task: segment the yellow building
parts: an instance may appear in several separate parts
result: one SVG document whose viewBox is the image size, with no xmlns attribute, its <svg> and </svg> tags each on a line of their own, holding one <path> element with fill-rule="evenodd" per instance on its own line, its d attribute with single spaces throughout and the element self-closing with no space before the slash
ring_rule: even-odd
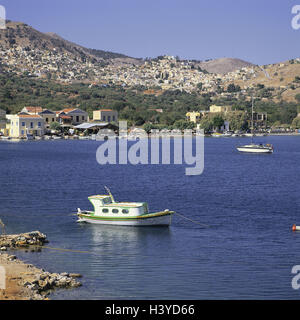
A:
<svg viewBox="0 0 300 320">
<path fill-rule="evenodd" d="M 199 122 L 200 118 L 201 120 L 201 116 L 200 112 L 197 112 L 194 111 L 186 113 L 187 122 L 188 121 L 196 123 Z"/>
<path fill-rule="evenodd" d="M 232 111 L 232 107 L 230 106 L 221 106 L 213 105 L 211 106 L 210 107 L 210 112 L 213 113 L 226 113 Z"/>
<path fill-rule="evenodd" d="M 13 138 L 24 138 L 28 136 L 28 135 L 37 136 L 42 136 L 44 133 L 44 126 L 45 128 L 44 120 L 41 116 L 37 115 L 19 114 L 15 115 L 6 115 L 7 121 L 8 119 L 6 126 L 6 135 L 7 135 Z"/>
<path fill-rule="evenodd" d="M 99 110 L 93 111 L 93 120 L 96 121 L 113 122 L 117 122 L 118 120 L 118 112 L 114 110 L 110 109 L 103 109 Z"/>
</svg>

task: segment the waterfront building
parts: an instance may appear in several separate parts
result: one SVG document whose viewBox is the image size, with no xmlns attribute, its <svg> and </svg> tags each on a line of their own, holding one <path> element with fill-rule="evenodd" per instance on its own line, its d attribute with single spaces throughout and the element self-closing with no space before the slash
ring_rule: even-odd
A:
<svg viewBox="0 0 300 320">
<path fill-rule="evenodd" d="M 45 121 L 45 126 L 48 127 L 49 127 L 51 123 L 56 121 L 56 113 L 50 110 L 46 109 L 45 109 L 41 112 L 39 112 L 39 114 Z"/>
<path fill-rule="evenodd" d="M 257 129 L 264 128 L 268 127 L 267 126 L 267 113 L 263 113 L 253 112 L 253 127 Z M 252 124 L 252 120 L 250 115 L 248 120 L 248 125 L 250 128 Z"/>
<path fill-rule="evenodd" d="M 58 112 L 56 112 L 56 115 L 58 119 L 62 119 L 62 117 L 59 117 L 62 115 L 70 117 L 71 123 L 73 125 L 77 125 L 85 122 L 88 121 L 88 113 L 78 108 L 66 108 Z M 67 120 L 65 116 L 63 120 Z"/>
<path fill-rule="evenodd" d="M 72 127 L 72 120 L 71 116 L 66 115 L 64 112 L 62 112 L 58 111 L 57 113 L 56 111 L 56 121 L 60 123 L 63 127 L 64 126 Z"/>
<path fill-rule="evenodd" d="M 200 112 L 197 112 L 194 111 L 186 113 L 186 115 L 187 121 L 194 122 L 194 123 L 198 123 L 201 118 L 201 116 Z"/>
<path fill-rule="evenodd" d="M 6 115 L 7 120 L 6 129 L 6 135 L 7 135 L 13 138 L 25 138 L 29 135 L 34 136 L 43 136 L 45 129 L 45 122 L 42 117 L 38 115 L 20 114 L 14 115 Z"/>
<path fill-rule="evenodd" d="M 101 109 L 99 110 L 93 111 L 93 120 L 96 121 L 113 122 L 117 122 L 118 120 L 118 112 L 114 110 L 110 109 Z"/>
</svg>

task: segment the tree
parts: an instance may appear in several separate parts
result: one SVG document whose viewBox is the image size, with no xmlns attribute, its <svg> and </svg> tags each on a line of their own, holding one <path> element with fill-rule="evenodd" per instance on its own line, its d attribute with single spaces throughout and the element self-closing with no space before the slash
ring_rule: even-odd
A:
<svg viewBox="0 0 300 320">
<path fill-rule="evenodd" d="M 60 123 L 59 123 L 55 121 L 56 122 L 52 122 L 50 125 L 50 129 L 52 130 L 56 130 L 57 131 L 61 129 L 61 127 Z"/>
<path fill-rule="evenodd" d="M 217 130 L 219 130 L 221 126 L 225 125 L 224 124 L 224 120 L 222 116 L 218 115 L 217 115 L 212 119 L 212 123 L 215 128 L 217 128 Z"/>
<path fill-rule="evenodd" d="M 231 84 L 229 84 L 227 88 L 227 92 L 235 92 L 235 86 L 232 82 Z"/>
<path fill-rule="evenodd" d="M 201 83 L 200 81 L 197 85 L 197 88 L 201 91 L 203 87 L 202 81 Z"/>
<path fill-rule="evenodd" d="M 200 124 L 201 130 L 202 128 L 205 132 L 209 132 L 213 127 L 213 124 L 211 119 L 209 117 L 205 117 L 201 119 Z"/>
<path fill-rule="evenodd" d="M 296 94 L 298 95 L 295 95 L 295 98 L 299 104 L 300 102 L 300 94 Z M 300 111 L 299 110 L 299 112 L 300 112 Z"/>
<path fill-rule="evenodd" d="M 293 121 L 292 123 L 292 127 L 296 129 L 300 129 L 300 117 L 296 117 Z"/>
<path fill-rule="evenodd" d="M 193 129 L 195 127 L 195 123 L 184 120 L 178 120 L 174 122 L 173 127 L 175 129 L 183 130 L 188 129 Z"/>
</svg>

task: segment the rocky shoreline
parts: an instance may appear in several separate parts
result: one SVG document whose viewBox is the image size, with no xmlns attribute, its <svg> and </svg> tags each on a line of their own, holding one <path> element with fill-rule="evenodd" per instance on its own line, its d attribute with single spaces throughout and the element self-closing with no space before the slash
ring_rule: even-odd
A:
<svg viewBox="0 0 300 320">
<path fill-rule="evenodd" d="M 4 290 L 0 288 L 0 300 L 45 300 L 52 290 L 59 288 L 75 288 L 81 286 L 81 284 L 78 280 L 81 276 L 80 274 L 70 273 L 51 273 L 44 270 L 23 262 L 14 255 L 6 253 L 7 250 L 22 248 L 26 250 L 34 251 L 39 250 L 41 246 L 48 242 L 45 235 L 38 231 L 35 231 L 16 235 L 4 235 L 0 236 L 0 265 L 5 272 L 5 282 Z"/>
</svg>

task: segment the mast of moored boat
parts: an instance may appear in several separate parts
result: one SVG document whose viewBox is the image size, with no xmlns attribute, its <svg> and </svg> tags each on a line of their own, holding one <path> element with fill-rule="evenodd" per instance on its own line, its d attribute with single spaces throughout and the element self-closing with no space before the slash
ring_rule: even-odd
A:
<svg viewBox="0 0 300 320">
<path fill-rule="evenodd" d="M 254 128 L 254 98 L 252 94 L 252 113 L 251 128 L 251 144 L 253 144 Z"/>
</svg>

